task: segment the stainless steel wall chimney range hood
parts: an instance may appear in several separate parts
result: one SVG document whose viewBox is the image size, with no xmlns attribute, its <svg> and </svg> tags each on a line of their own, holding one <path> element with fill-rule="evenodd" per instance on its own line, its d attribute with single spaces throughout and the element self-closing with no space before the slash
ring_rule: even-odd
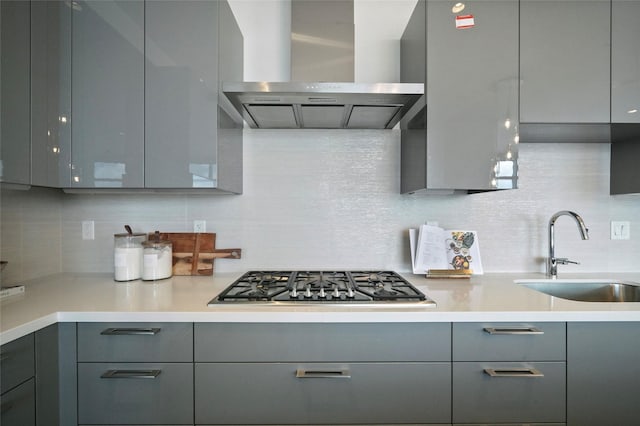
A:
<svg viewBox="0 0 640 426">
<path fill-rule="evenodd" d="M 424 94 L 424 85 L 419 83 L 354 83 L 354 25 L 353 0 L 291 0 L 291 82 L 223 82 L 223 92 L 235 108 L 252 128 L 279 129 L 311 128 L 316 129 L 392 129 Z"/>
</svg>

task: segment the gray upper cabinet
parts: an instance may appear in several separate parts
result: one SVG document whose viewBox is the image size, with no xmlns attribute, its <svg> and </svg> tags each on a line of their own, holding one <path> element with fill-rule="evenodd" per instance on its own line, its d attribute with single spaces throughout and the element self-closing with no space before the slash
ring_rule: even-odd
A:
<svg viewBox="0 0 640 426">
<path fill-rule="evenodd" d="M 640 38 L 640 30 L 637 23 L 640 18 L 640 0 L 612 0 L 612 35 L 611 68 L 612 75 L 611 88 L 611 147 L 610 194 L 640 193 L 640 171 L 637 166 L 637 159 L 640 154 L 640 46 L 638 42 Z"/>
<path fill-rule="evenodd" d="M 71 3 L 60 1 L 31 1 L 31 159 L 33 167 L 31 169 L 31 185 L 54 187 L 70 186 L 71 142 Z"/>
<path fill-rule="evenodd" d="M 150 1 L 94 1 L 73 3 L 73 103 L 71 188 L 191 189 L 196 188 L 213 189 L 238 193 L 242 191 L 242 120 L 232 118 L 221 106 L 219 98 L 221 75 L 237 80 L 242 78 L 242 36 L 227 2 L 209 1 Z M 221 52 L 228 56 L 221 66 Z"/>
<path fill-rule="evenodd" d="M 1 113 L 0 136 L 0 181 L 15 184 L 30 184 L 30 87 L 29 71 L 30 67 L 30 3 L 25 1 L 13 1 L 3 0 L 0 4 L 0 50 L 1 54 L 0 93 Z"/>
<path fill-rule="evenodd" d="M 144 186 L 144 3 L 140 1 L 73 1 L 72 112 L 72 188 L 140 188 Z"/>
<path fill-rule="evenodd" d="M 611 35 L 612 39 L 611 62 L 611 123 L 640 123 L 640 25 L 640 0 L 612 0 Z"/>
<path fill-rule="evenodd" d="M 418 3 L 405 32 L 401 43 L 402 82 L 425 82 L 426 106 L 418 113 L 402 122 L 401 163 L 401 188 L 404 193 L 426 190 L 486 190 L 515 188 L 517 183 L 518 75 L 518 0 L 481 0 L 468 3 L 463 13 L 473 15 L 475 25 L 470 28 L 457 28 L 450 2 L 433 0 Z"/>
<path fill-rule="evenodd" d="M 608 123 L 610 119 L 610 0 L 520 0 L 520 118 L 522 123 Z"/>
<path fill-rule="evenodd" d="M 241 127 L 230 122 L 219 107 L 219 84 L 222 73 L 235 80 L 242 77 L 242 38 L 227 2 L 177 1 L 147 1 L 145 8 L 146 29 L 145 104 L 145 187 L 150 188 L 217 188 L 235 192 L 241 192 Z M 223 43 L 228 38 L 241 41 L 229 51 L 230 46 Z M 239 129 L 234 133 L 237 137 L 233 141 L 233 128 Z M 238 33 L 232 38 L 234 28 Z"/>
</svg>

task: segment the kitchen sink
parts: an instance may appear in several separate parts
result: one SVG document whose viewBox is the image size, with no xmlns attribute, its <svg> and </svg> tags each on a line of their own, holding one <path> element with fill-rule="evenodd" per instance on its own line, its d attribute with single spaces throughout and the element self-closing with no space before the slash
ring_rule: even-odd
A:
<svg viewBox="0 0 640 426">
<path fill-rule="evenodd" d="M 577 301 L 592 302 L 640 302 L 640 283 L 601 279 L 597 280 L 561 279 L 550 279 L 546 280 L 515 280 L 516 283 L 531 289 L 559 298 Z"/>
</svg>

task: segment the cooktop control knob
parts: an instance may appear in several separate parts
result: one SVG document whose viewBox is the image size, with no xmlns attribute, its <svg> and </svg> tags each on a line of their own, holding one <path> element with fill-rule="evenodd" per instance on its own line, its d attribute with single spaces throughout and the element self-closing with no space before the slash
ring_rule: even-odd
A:
<svg viewBox="0 0 640 426">
<path fill-rule="evenodd" d="M 350 298 L 354 298 L 354 293 L 352 288 L 348 288 L 347 293 L 347 297 Z"/>
<path fill-rule="evenodd" d="M 290 292 L 290 297 L 293 298 L 297 298 L 298 294 L 297 293 L 297 288 L 294 286 L 292 290 Z"/>
<path fill-rule="evenodd" d="M 325 292 L 324 287 L 321 287 L 319 292 L 319 296 L 320 298 L 324 298 L 326 297 L 326 293 Z"/>
<path fill-rule="evenodd" d="M 307 286 L 305 292 L 305 296 L 306 298 L 310 298 L 312 297 L 311 293 L 311 289 L 310 286 Z"/>
<path fill-rule="evenodd" d="M 338 286 L 334 286 L 333 291 L 333 296 L 334 298 L 338 298 L 340 297 L 340 293 L 337 287 Z"/>
</svg>

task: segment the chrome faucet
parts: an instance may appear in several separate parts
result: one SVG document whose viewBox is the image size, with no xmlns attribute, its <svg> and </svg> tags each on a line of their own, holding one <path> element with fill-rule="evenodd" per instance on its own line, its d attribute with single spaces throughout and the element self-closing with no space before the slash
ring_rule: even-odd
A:
<svg viewBox="0 0 640 426">
<path fill-rule="evenodd" d="M 556 258 L 554 248 L 555 243 L 554 238 L 554 228 L 556 220 L 561 216 L 566 215 L 572 217 L 577 223 L 582 240 L 586 240 L 589 238 L 587 229 L 582 218 L 577 213 L 570 211 L 564 210 L 556 213 L 550 218 L 548 227 L 549 241 L 549 255 L 547 265 L 547 274 L 550 278 L 555 279 L 557 278 L 557 265 L 560 264 L 564 265 L 569 264 L 579 264 L 579 262 L 572 261 L 566 258 Z"/>
</svg>

